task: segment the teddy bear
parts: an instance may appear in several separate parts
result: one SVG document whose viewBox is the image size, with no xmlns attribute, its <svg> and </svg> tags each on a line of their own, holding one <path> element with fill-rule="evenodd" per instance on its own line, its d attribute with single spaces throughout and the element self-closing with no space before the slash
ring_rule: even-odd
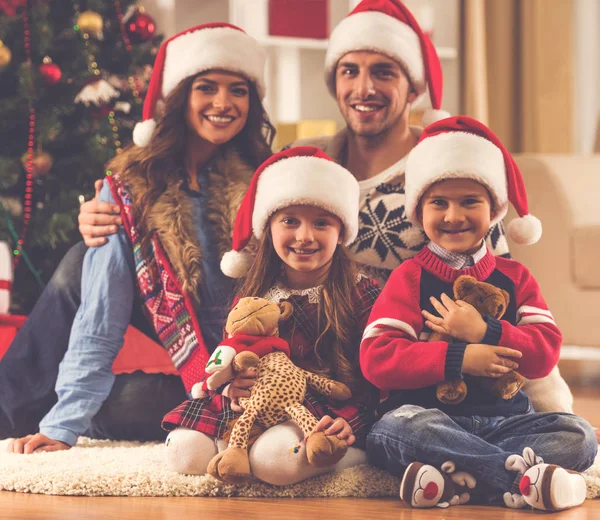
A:
<svg viewBox="0 0 600 520">
<path fill-rule="evenodd" d="M 346 385 L 301 369 L 292 363 L 289 356 L 289 344 L 279 337 L 279 321 L 288 319 L 294 309 L 289 302 L 275 303 L 259 297 L 241 298 L 229 314 L 226 325 L 226 331 L 229 336 L 215 351 L 208 362 L 206 371 L 211 374 L 206 383 L 208 390 L 219 386 L 238 371 L 253 367 L 257 368 L 257 377 L 249 398 L 238 399 L 244 411 L 234 425 L 229 438 L 228 447 L 209 462 L 207 472 L 219 480 L 233 483 L 243 481 L 251 477 L 248 453 L 248 440 L 251 429 L 255 421 L 266 429 L 290 419 L 294 420 L 304 433 L 306 441 L 306 451 L 309 463 L 319 467 L 335 464 L 345 455 L 348 447 L 346 441 L 325 433 L 313 431 L 318 422 L 303 404 L 307 386 L 321 394 L 340 401 L 351 398 L 351 391 Z"/>
<path fill-rule="evenodd" d="M 462 275 L 456 279 L 453 285 L 454 299 L 464 301 L 470 304 L 483 316 L 487 315 L 499 319 L 504 315 L 510 300 L 509 294 L 505 291 L 485 282 L 481 282 L 472 276 Z M 508 400 L 515 396 L 524 383 L 524 378 L 514 370 L 496 378 L 483 378 L 482 386 L 503 399 Z M 467 386 L 463 379 L 445 381 L 438 384 L 436 392 L 438 400 L 447 404 L 457 404 L 463 401 L 467 393 Z M 440 341 L 452 342 L 453 338 L 446 333 L 432 332 L 428 340 L 429 342 Z"/>
</svg>

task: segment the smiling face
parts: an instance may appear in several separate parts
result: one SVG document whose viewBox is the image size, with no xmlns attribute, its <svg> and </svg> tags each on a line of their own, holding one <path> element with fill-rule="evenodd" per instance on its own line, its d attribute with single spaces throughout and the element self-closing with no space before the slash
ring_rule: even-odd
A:
<svg viewBox="0 0 600 520">
<path fill-rule="evenodd" d="M 422 196 L 419 203 L 418 215 L 426 235 L 436 244 L 451 252 L 471 254 L 477 251 L 489 229 L 492 213 L 492 206 L 489 193 L 485 186 L 471 179 L 448 179 L 433 184 Z"/>
<path fill-rule="evenodd" d="M 249 86 L 248 81 L 243 75 L 222 71 L 209 71 L 194 78 L 188 98 L 186 113 L 186 125 L 193 133 L 193 138 L 198 137 L 205 141 L 214 145 L 219 145 L 228 142 L 242 130 L 248 118 L 249 106 Z"/>
<path fill-rule="evenodd" d="M 287 284 L 292 288 L 306 288 L 315 286 L 322 283 L 328 272 L 334 254 L 338 244 L 342 244 L 342 223 L 338 217 L 318 207 L 301 205 L 287 207 L 277 212 L 270 217 L 269 225 L 274 249 L 284 264 Z"/>
<path fill-rule="evenodd" d="M 349 127 L 357 136 L 370 137 L 377 137 L 400 125 L 408 126 L 409 106 L 417 97 L 412 90 L 408 77 L 397 62 L 382 54 L 369 51 L 356 51 L 344 55 L 339 61 L 336 68 L 336 97 L 340 111 Z"/>
</svg>

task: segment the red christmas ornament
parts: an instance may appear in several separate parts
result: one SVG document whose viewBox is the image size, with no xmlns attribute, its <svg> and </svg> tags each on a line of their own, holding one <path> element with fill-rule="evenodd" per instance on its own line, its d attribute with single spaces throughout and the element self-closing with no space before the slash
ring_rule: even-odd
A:
<svg viewBox="0 0 600 520">
<path fill-rule="evenodd" d="M 39 67 L 39 71 L 43 81 L 46 85 L 50 86 L 55 85 L 60 81 L 62 74 L 60 68 L 47 57 L 45 57 L 42 64 Z"/>
<path fill-rule="evenodd" d="M 136 43 L 144 42 L 150 40 L 156 31 L 156 27 L 154 19 L 145 13 L 144 13 L 138 11 L 131 16 L 125 23 L 125 28 L 130 40 Z"/>
<path fill-rule="evenodd" d="M 26 0 L 0 0 L 0 12 L 2 12 L 8 16 L 16 16 L 18 8 L 22 7 L 26 7 Z"/>
</svg>

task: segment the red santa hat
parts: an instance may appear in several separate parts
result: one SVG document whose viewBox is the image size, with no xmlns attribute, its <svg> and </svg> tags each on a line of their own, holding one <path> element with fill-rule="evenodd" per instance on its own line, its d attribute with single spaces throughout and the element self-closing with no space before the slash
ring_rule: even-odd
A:
<svg viewBox="0 0 600 520">
<path fill-rule="evenodd" d="M 308 205 L 320 207 L 337 216 L 343 222 L 343 238 L 346 246 L 354 241 L 358 232 L 358 223 L 359 185 L 352 174 L 334 161 L 318 148 L 310 146 L 301 146 L 288 149 L 275 154 L 263 163 L 254 174 L 237 214 L 233 235 L 232 251 L 226 252 L 221 261 L 221 271 L 231 278 L 239 278 L 244 274 L 251 264 L 253 257 L 244 250 L 253 235 L 258 239 L 262 237 L 270 216 L 279 210 L 292 205 Z"/>
<path fill-rule="evenodd" d="M 338 61 L 347 53 L 355 51 L 373 51 L 384 54 L 398 62 L 403 68 L 418 95 L 424 94 L 428 86 L 432 109 L 426 111 L 422 118 L 423 126 L 447 117 L 449 113 L 441 110 L 443 83 L 441 65 L 435 48 L 428 36 L 423 32 L 411 12 L 398 0 L 362 0 L 352 12 L 335 27 L 330 37 L 325 62 L 325 79 L 331 93 L 335 96 L 335 74 Z"/>
<path fill-rule="evenodd" d="M 184 79 L 210 69 L 220 69 L 242 74 L 255 83 L 259 94 L 263 98 L 265 91 L 264 70 L 266 55 L 264 50 L 257 41 L 237 26 L 226 23 L 209 23 L 190 28 L 163 42 L 157 54 L 143 108 L 143 121 L 135 126 L 133 134 L 133 142 L 139 146 L 146 146 L 150 141 L 156 126 L 154 117 L 158 100 L 165 97 Z"/>
<path fill-rule="evenodd" d="M 488 127 L 478 121 L 466 116 L 456 116 L 436 122 L 424 129 L 417 145 L 409 154 L 405 171 L 405 214 L 415 225 L 420 225 L 417 214 L 420 198 L 431 185 L 442 180 L 457 178 L 473 179 L 487 187 L 493 199 L 494 207 L 491 224 L 497 224 L 506 214 L 510 201 L 520 217 L 509 222 L 507 234 L 516 244 L 529 245 L 538 241 L 542 233 L 542 223 L 535 217 L 529 214 L 526 190 L 520 171 L 514 160 L 498 138 Z"/>
</svg>

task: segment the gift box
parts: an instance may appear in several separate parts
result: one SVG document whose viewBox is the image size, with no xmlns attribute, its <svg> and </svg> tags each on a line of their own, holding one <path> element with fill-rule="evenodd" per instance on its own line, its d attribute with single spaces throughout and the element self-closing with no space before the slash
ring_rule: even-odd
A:
<svg viewBox="0 0 600 520">
<path fill-rule="evenodd" d="M 295 123 L 278 123 L 275 125 L 276 129 L 274 148 L 279 149 L 297 140 L 325 136 L 333 136 L 336 132 L 336 121 L 327 119 L 302 120 Z"/>
<path fill-rule="evenodd" d="M 13 276 L 12 267 L 12 257 L 7 242 L 0 242 L 0 314 L 8 314 L 10 306 Z"/>
<path fill-rule="evenodd" d="M 269 0 L 269 34 L 273 36 L 299 37 L 308 38 L 324 39 L 328 38 L 328 0 Z"/>
</svg>

